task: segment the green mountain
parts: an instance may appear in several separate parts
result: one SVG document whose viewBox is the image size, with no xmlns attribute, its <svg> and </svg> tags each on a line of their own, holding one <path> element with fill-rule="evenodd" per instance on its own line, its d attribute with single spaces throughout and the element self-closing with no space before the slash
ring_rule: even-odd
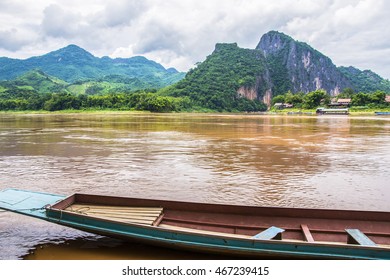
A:
<svg viewBox="0 0 390 280">
<path fill-rule="evenodd" d="M 271 103 L 272 98 L 290 91 L 295 94 L 299 92 L 307 93 L 322 89 L 326 90 L 330 95 L 336 95 L 348 87 L 357 92 L 373 92 L 379 90 L 390 94 L 390 82 L 369 70 L 362 71 L 353 67 L 336 67 L 329 58 L 305 43 L 297 41 L 281 32 L 272 31 L 263 35 L 255 49 L 245 49 L 238 47 L 236 43 L 230 44 L 216 44 L 215 50 L 201 63 L 199 63 L 185 75 L 172 68 L 166 69 L 161 65 L 144 57 L 120 58 L 113 59 L 108 57 L 98 58 L 77 46 L 72 45 L 45 55 L 22 60 L 0 57 L 0 109 L 25 109 L 38 110 L 44 108 L 54 110 L 68 108 L 130 108 L 157 111 L 181 110 L 202 109 L 221 111 L 256 111 L 265 110 Z M 157 93 L 146 93 L 146 89 L 159 89 Z M 304 96 L 300 94 L 295 97 Z"/>
<path fill-rule="evenodd" d="M 120 58 L 112 59 L 108 57 L 97 58 L 85 50 L 75 45 L 70 45 L 66 47 L 49 53 L 42 56 L 33 57 L 23 60 L 0 57 L 0 80 L 13 80 L 27 72 L 33 70 L 40 70 L 49 75 L 54 76 L 69 83 L 86 80 L 94 80 L 101 79 L 107 76 L 116 75 L 124 76 L 124 79 L 129 78 L 139 79 L 139 84 L 146 87 L 159 88 L 169 85 L 178 81 L 184 77 L 184 73 L 181 73 L 174 69 L 166 69 L 161 65 L 144 57 Z"/>
<path fill-rule="evenodd" d="M 354 86 L 350 80 L 339 71 L 329 58 L 305 43 L 297 41 L 287 35 L 276 31 L 272 31 L 262 36 L 255 50 L 260 50 L 265 56 L 273 84 L 272 91 L 274 95 L 283 94 L 288 91 L 295 92 L 310 92 L 320 89 L 324 89 L 332 95 L 336 95 L 345 88 Z"/>
<path fill-rule="evenodd" d="M 74 94 L 101 95 L 115 93 L 123 93 L 130 92 L 142 89 L 152 89 L 155 84 L 143 81 L 138 78 L 134 78 L 118 75 L 111 75 L 96 79 L 84 80 L 74 82 L 70 84 L 58 78 L 48 75 L 40 70 L 32 70 L 27 72 L 13 80 L 0 82 L 0 91 L 7 91 L 11 93 L 17 91 L 32 91 L 43 94 L 46 93 L 70 93 Z"/>
<path fill-rule="evenodd" d="M 94 95 L 98 94 L 101 95 L 114 93 L 118 93 L 129 92 L 142 89 L 149 89 L 154 88 L 155 84 L 144 81 L 138 78 L 128 77 L 121 75 L 110 75 L 94 80 L 86 80 L 75 82 L 67 86 L 66 89 L 69 93 L 80 94 Z"/>
<path fill-rule="evenodd" d="M 245 102 L 242 100 L 261 101 L 270 106 L 272 97 L 290 91 L 294 93 L 302 92 L 307 93 L 320 89 L 324 89 L 331 95 L 337 95 L 346 88 L 351 88 L 356 91 L 371 91 L 382 90 L 389 92 L 389 81 L 370 71 L 363 71 L 353 68 L 336 67 L 329 58 L 305 43 L 299 42 L 287 35 L 276 31 L 272 31 L 263 35 L 259 43 L 255 49 L 243 49 L 234 44 L 217 44 L 214 52 L 202 63 L 198 64 L 196 68 L 189 71 L 184 79 L 162 92 L 176 96 L 188 96 L 202 106 L 209 108 L 227 110 L 242 109 L 237 102 Z"/>
<path fill-rule="evenodd" d="M 214 52 L 202 63 L 188 72 L 185 78 L 169 88 L 162 91 L 175 97 L 188 96 L 198 106 L 216 110 L 231 111 L 255 111 L 265 109 L 263 104 L 257 100 L 257 95 L 252 98 L 248 95 L 247 89 L 255 85 L 255 93 L 267 90 L 267 77 L 263 77 L 266 70 L 266 63 L 264 57 L 260 51 L 244 49 L 239 48 L 236 44 L 217 44 Z"/>
<path fill-rule="evenodd" d="M 67 87 L 68 83 L 58 78 L 49 75 L 39 70 L 31 70 L 33 71 L 26 72 L 9 83 L 21 89 L 34 90 L 38 92 L 45 93 L 56 92 L 63 91 L 64 87 Z"/>
<path fill-rule="evenodd" d="M 373 92 L 377 90 L 383 91 L 389 93 L 390 93 L 390 81 L 382 78 L 377 74 L 370 70 L 366 70 L 362 71 L 354 67 L 350 66 L 351 67 L 339 67 L 338 69 L 352 82 L 354 89 L 358 92 Z"/>
</svg>

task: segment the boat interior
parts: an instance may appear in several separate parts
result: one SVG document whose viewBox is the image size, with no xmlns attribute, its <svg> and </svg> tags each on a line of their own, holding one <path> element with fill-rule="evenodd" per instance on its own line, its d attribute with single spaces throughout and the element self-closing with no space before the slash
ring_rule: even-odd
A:
<svg viewBox="0 0 390 280">
<path fill-rule="evenodd" d="M 157 227 L 161 229 L 237 238 L 268 240 L 278 240 L 315 243 L 355 244 L 365 246 L 378 246 L 390 248 L 390 224 L 388 213 L 379 213 L 386 214 L 385 219 L 374 220 L 357 212 L 352 215 L 343 212 L 331 211 L 322 210 L 304 209 L 297 209 L 295 213 L 291 213 L 296 209 L 268 208 L 259 211 L 257 207 L 233 206 L 234 210 L 227 210 L 229 206 L 218 206 L 214 208 L 211 204 L 197 204 L 189 203 L 187 208 L 185 203 L 177 202 L 168 203 L 164 206 L 156 206 L 156 203 L 147 203 L 143 205 L 137 202 L 132 205 L 109 205 L 98 203 L 89 203 L 85 201 L 80 202 L 73 199 L 72 203 L 60 205 L 60 210 L 76 214 L 128 224 Z"/>
</svg>

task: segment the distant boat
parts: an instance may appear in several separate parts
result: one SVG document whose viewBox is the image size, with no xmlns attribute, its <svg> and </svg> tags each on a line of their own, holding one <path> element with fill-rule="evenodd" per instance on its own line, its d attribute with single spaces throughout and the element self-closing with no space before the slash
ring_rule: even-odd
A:
<svg viewBox="0 0 390 280">
<path fill-rule="evenodd" d="M 11 189 L 0 191 L 0 208 L 89 232 L 112 237 L 179 249 L 228 254 L 233 256 L 299 258 L 350 259 L 390 259 L 390 212 L 335 210 L 270 207 L 240 206 L 159 200 L 80 194 L 74 194 L 68 197 L 58 195 Z"/>
<path fill-rule="evenodd" d="M 348 115 L 349 113 L 349 109 L 347 108 L 338 109 L 328 108 L 317 108 L 316 110 L 316 114 L 323 115 Z"/>
<path fill-rule="evenodd" d="M 390 115 L 390 112 L 375 112 L 375 115 Z"/>
<path fill-rule="evenodd" d="M 286 113 L 289 115 L 313 115 L 313 113 L 311 112 L 305 112 L 297 111 L 299 112 L 290 111 Z"/>
</svg>

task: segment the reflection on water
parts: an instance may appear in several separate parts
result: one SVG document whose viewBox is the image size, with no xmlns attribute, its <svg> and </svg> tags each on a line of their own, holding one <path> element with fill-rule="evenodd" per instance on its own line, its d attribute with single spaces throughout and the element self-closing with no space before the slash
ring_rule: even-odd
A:
<svg viewBox="0 0 390 280">
<path fill-rule="evenodd" d="M 178 259 L 183 260 L 197 259 L 201 260 L 206 259 L 228 259 L 227 256 L 219 255 L 214 255 L 198 253 L 189 253 L 182 251 L 174 250 L 166 248 L 155 247 L 142 244 L 131 243 L 109 238 L 95 238 L 85 237 L 83 238 L 73 239 L 60 244 L 45 244 L 40 246 L 25 256 L 25 259 L 30 260 L 91 260 L 89 259 L 99 260 L 174 260 Z"/>
<path fill-rule="evenodd" d="M 390 118 L 330 117 L 265 116 L 174 114 L 159 115 L 149 114 L 85 114 L 63 115 L 14 115 L 0 114 L 0 189 L 11 187 L 69 195 L 78 192 L 179 200 L 253 205 L 380 210 L 390 211 L 390 191 L 388 186 L 390 161 Z M 95 240 L 97 249 L 94 254 L 105 255 L 118 253 L 118 258 L 170 258 L 153 250 L 148 257 L 136 251 L 121 256 L 120 244 L 113 250 L 108 250 L 99 237 L 14 214 L 0 212 L 0 259 L 12 259 L 21 257 L 38 244 L 56 244 L 56 252 L 74 250 L 73 254 L 80 254 L 78 247 L 71 240 Z M 187 258 L 198 258 L 189 253 Z M 65 247 L 64 242 L 71 244 Z"/>
</svg>

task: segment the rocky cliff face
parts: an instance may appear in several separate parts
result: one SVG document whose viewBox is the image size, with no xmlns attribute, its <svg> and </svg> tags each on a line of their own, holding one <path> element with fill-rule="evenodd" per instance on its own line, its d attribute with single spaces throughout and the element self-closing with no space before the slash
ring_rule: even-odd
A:
<svg viewBox="0 0 390 280">
<path fill-rule="evenodd" d="M 331 95 L 336 95 L 346 88 L 351 88 L 359 92 L 365 85 L 365 89 L 390 91 L 390 82 L 383 79 L 371 71 L 363 71 L 353 68 L 337 68 L 330 59 L 305 43 L 299 42 L 280 32 L 272 31 L 263 35 L 256 49 L 242 49 L 236 43 L 230 44 L 217 44 L 213 53 L 208 56 L 206 60 L 187 73 L 186 77 L 171 89 L 173 96 L 191 96 L 204 106 L 210 107 L 214 109 L 223 107 L 231 109 L 239 101 L 246 102 L 246 99 L 255 102 L 261 101 L 270 106 L 272 98 L 277 94 L 286 94 L 289 90 L 293 93 L 302 92 L 306 93 L 324 88 Z"/>
<path fill-rule="evenodd" d="M 272 95 L 272 83 L 269 71 L 265 67 L 262 74 L 260 74 L 256 75 L 255 84 L 250 86 L 248 85 L 239 87 L 237 91 L 238 95 L 242 97 L 244 97 L 250 100 L 259 100 L 268 105 L 272 104 L 271 103 Z"/>
<path fill-rule="evenodd" d="M 261 50 L 266 58 L 273 83 L 273 94 L 281 94 L 288 91 L 297 92 L 301 91 L 305 93 L 319 89 L 324 89 L 332 95 L 336 95 L 344 88 L 353 86 L 348 78 L 343 75 L 330 59 L 308 45 L 297 41 L 286 35 L 275 31 L 271 31 L 263 35 L 256 49 Z"/>
</svg>

